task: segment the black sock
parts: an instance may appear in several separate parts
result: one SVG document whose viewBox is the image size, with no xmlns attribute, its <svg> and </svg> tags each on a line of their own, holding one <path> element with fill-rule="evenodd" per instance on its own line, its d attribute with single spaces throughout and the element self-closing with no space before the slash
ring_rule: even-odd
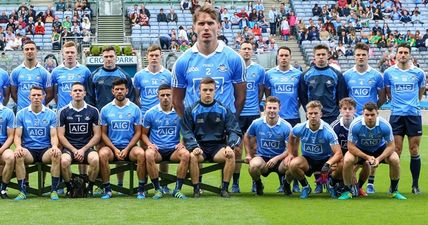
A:
<svg viewBox="0 0 428 225">
<path fill-rule="evenodd" d="M 52 176 L 51 178 L 52 182 L 51 180 L 52 185 L 51 188 L 51 192 L 56 191 L 57 191 L 60 181 L 60 177 L 54 177 Z"/>
<path fill-rule="evenodd" d="M 24 183 L 26 187 L 30 187 L 30 185 L 28 181 L 24 181 Z"/>
<path fill-rule="evenodd" d="M 368 184 L 374 184 L 375 175 L 374 177 L 374 175 L 370 175 L 368 179 Z"/>
<path fill-rule="evenodd" d="M 418 183 L 420 174 L 421 166 L 421 162 L 420 155 L 415 155 L 417 156 L 411 156 L 410 167 L 412 178 L 412 187 L 418 187 Z"/>
<path fill-rule="evenodd" d="M 144 185 L 145 187 L 146 182 L 146 179 L 141 179 L 143 180 L 139 180 L 138 191 L 139 192 L 144 192 L 145 190 Z"/>
<path fill-rule="evenodd" d="M 199 178 L 199 183 L 202 183 L 202 175 L 200 175 Z"/>
<path fill-rule="evenodd" d="M 181 190 L 182 188 L 183 182 L 184 184 L 184 179 L 182 178 L 177 178 L 176 183 L 175 191 L 176 190 Z"/>
<path fill-rule="evenodd" d="M 20 191 L 26 194 L 26 189 L 25 180 L 18 180 L 18 184 L 19 188 Z"/>
<path fill-rule="evenodd" d="M 199 193 L 200 191 L 199 183 L 195 184 L 193 184 L 194 192 L 195 193 Z"/>
<path fill-rule="evenodd" d="M 293 180 L 294 186 L 298 186 L 299 181 L 296 179 Z"/>
<path fill-rule="evenodd" d="M 278 177 L 280 184 L 281 185 L 285 184 L 283 183 L 284 181 L 284 175 L 283 174 L 279 174 L 278 172 Z"/>
<path fill-rule="evenodd" d="M 88 183 L 87 190 L 91 192 L 93 191 L 94 182 L 90 181 Z"/>
<path fill-rule="evenodd" d="M 64 182 L 66 186 L 67 190 L 67 191 L 71 191 L 72 187 L 72 185 L 71 181 L 66 182 L 68 181 Z"/>
<path fill-rule="evenodd" d="M 301 179 L 303 180 L 299 180 L 299 181 L 302 186 L 303 187 L 304 187 L 308 186 L 308 182 L 307 182 L 306 178 Z"/>
<path fill-rule="evenodd" d="M 398 189 L 398 185 L 399 179 L 395 180 L 392 180 L 391 178 L 391 185 L 390 190 L 391 188 L 391 193 L 393 193 L 397 191 Z"/>
<path fill-rule="evenodd" d="M 3 182 L 1 184 L 1 191 L 5 191 L 7 188 L 8 184 L 7 184 Z"/>
<path fill-rule="evenodd" d="M 223 181 L 222 184 L 222 191 L 228 191 L 229 183 L 230 182 L 227 182 Z"/>
<path fill-rule="evenodd" d="M 362 188 L 365 182 L 366 181 L 364 181 L 360 179 L 358 181 L 358 187 L 361 188 Z"/>
<path fill-rule="evenodd" d="M 154 187 L 156 191 L 157 190 L 160 189 L 159 178 L 153 178 L 152 180 L 151 178 Z"/>
<path fill-rule="evenodd" d="M 106 182 L 108 183 L 104 183 L 104 187 L 105 191 L 106 194 L 110 192 L 111 194 L 111 191 L 110 182 Z"/>
<path fill-rule="evenodd" d="M 119 180 L 118 182 L 118 186 L 121 187 L 123 187 L 123 180 Z"/>
<path fill-rule="evenodd" d="M 239 183 L 240 173 L 233 173 L 233 183 L 234 185 L 238 185 Z"/>
</svg>

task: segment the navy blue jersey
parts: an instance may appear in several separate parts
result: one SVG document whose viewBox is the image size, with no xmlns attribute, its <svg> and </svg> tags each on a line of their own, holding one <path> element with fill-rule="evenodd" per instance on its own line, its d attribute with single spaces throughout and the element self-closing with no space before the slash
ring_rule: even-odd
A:
<svg viewBox="0 0 428 225">
<path fill-rule="evenodd" d="M 299 89 L 299 98 L 302 106 L 306 106 L 307 103 L 313 100 L 319 100 L 323 106 L 322 112 L 324 117 L 337 117 L 339 114 L 339 102 L 342 98 L 347 97 L 348 93 L 346 83 L 342 74 L 338 71 L 329 66 L 322 68 L 312 66 L 311 68 L 300 76 Z"/>
<path fill-rule="evenodd" d="M 347 152 L 348 150 L 347 144 L 348 138 L 349 128 L 346 127 L 343 122 L 343 118 L 341 116 L 341 118 L 334 121 L 331 125 L 338 138 L 338 141 L 341 147 L 342 152 L 343 154 Z"/>
<path fill-rule="evenodd" d="M 64 136 L 70 143 L 73 146 L 77 149 L 80 149 L 86 145 L 94 135 L 93 130 L 93 126 L 99 126 L 99 113 L 96 108 L 85 103 L 83 109 L 77 109 L 73 107 L 71 102 L 59 111 L 59 126 L 65 128 L 65 132 Z"/>
<path fill-rule="evenodd" d="M 220 103 L 220 102 L 216 100 L 212 103 L 207 105 L 199 101 L 195 102 L 191 107 L 187 107 L 181 122 L 182 126 L 181 133 L 187 149 L 192 150 L 198 147 L 200 143 L 226 143 L 229 147 L 234 147 L 240 145 L 242 134 L 237 121 L 231 110 Z"/>
<path fill-rule="evenodd" d="M 92 73 L 88 80 L 86 90 L 87 94 L 85 98 L 87 104 L 95 106 L 99 110 L 106 105 L 112 101 L 113 101 L 114 97 L 112 93 L 112 82 L 117 78 L 122 78 L 127 79 L 128 83 L 127 85 L 128 91 L 127 97 L 133 102 L 135 101 L 135 94 L 132 80 L 130 76 L 122 69 L 119 66 L 112 70 L 108 70 L 103 67 L 100 67 Z"/>
</svg>

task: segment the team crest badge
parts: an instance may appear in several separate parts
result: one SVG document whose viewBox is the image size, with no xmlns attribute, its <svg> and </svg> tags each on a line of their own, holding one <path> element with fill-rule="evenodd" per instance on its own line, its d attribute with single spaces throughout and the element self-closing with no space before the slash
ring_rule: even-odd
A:
<svg viewBox="0 0 428 225">
<path fill-rule="evenodd" d="M 48 124 L 48 121 L 45 119 L 43 119 L 42 122 L 42 124 Z"/>
<path fill-rule="evenodd" d="M 127 117 L 130 118 L 132 117 L 131 113 L 129 112 L 128 111 Z"/>
<path fill-rule="evenodd" d="M 85 120 L 89 121 L 87 120 L 90 120 L 90 118 L 91 117 L 87 116 L 86 115 Z"/>
<path fill-rule="evenodd" d="M 224 64 L 220 64 L 218 68 L 217 68 L 219 72 L 224 72 L 228 71 L 228 69 Z"/>
</svg>

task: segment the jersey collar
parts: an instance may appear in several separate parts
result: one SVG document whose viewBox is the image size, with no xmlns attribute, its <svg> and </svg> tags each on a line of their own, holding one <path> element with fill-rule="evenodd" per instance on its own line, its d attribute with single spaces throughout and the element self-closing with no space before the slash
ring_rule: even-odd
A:
<svg viewBox="0 0 428 225">
<path fill-rule="evenodd" d="M 42 109 L 41 112 L 45 112 L 47 108 L 46 106 L 42 105 Z M 28 107 L 28 111 L 34 113 L 36 112 L 32 111 L 31 107 L 31 103 Z"/>
<path fill-rule="evenodd" d="M 149 67 L 144 68 L 143 70 L 152 74 L 156 74 L 163 73 L 165 69 L 161 64 L 161 68 L 160 71 L 159 71 L 155 73 L 151 72 L 148 68 Z"/>
<path fill-rule="evenodd" d="M 361 73 L 357 70 L 355 64 L 352 68 L 353 71 L 357 73 L 362 75 L 366 73 L 371 71 L 373 69 L 369 64 L 367 70 L 362 73 Z"/>
<path fill-rule="evenodd" d="M 273 126 L 272 126 L 269 124 L 268 123 L 265 116 L 264 118 L 263 116 L 263 122 L 270 127 L 274 127 L 275 126 L 280 125 L 281 121 L 280 122 L 281 118 L 278 118 L 278 119 L 277 123 Z"/>
<path fill-rule="evenodd" d="M 129 106 L 131 101 L 127 98 L 126 99 L 127 101 L 125 105 L 121 107 L 124 107 Z M 112 103 L 111 101 L 112 105 L 113 105 L 118 107 L 120 107 L 115 104 L 115 99 L 113 99 Z"/>
<path fill-rule="evenodd" d="M 319 129 L 318 127 L 318 130 L 322 130 L 324 126 L 324 122 L 325 123 L 321 118 Z M 310 128 L 309 123 L 309 121 L 306 121 L 306 128 L 310 129 L 312 131 Z"/>
<path fill-rule="evenodd" d="M 255 65 L 257 64 L 253 61 L 252 61 L 249 63 L 251 64 L 246 67 L 247 69 L 254 65 Z"/>
<path fill-rule="evenodd" d="M 361 123 L 362 125 L 367 127 L 367 128 L 371 129 L 373 128 L 369 128 L 366 124 L 363 116 L 361 119 Z M 376 118 L 376 122 L 375 126 L 379 126 L 379 116 Z"/>
<path fill-rule="evenodd" d="M 66 67 L 64 63 L 63 63 L 59 66 L 61 67 L 68 70 L 72 70 L 76 68 L 79 68 L 81 65 L 78 61 L 75 66 L 71 68 Z"/>
<path fill-rule="evenodd" d="M 395 68 L 401 71 L 406 71 L 411 70 L 415 68 L 415 66 L 412 62 L 409 68 L 410 69 L 404 70 L 400 68 L 399 68 L 397 64 L 394 65 Z"/>
<path fill-rule="evenodd" d="M 164 111 L 161 106 L 162 105 L 158 104 L 157 107 L 159 111 L 167 114 L 174 112 L 175 112 L 174 106 L 173 108 L 172 106 L 172 110 L 168 112 Z"/>
<path fill-rule="evenodd" d="M 279 66 L 274 67 L 274 69 L 278 71 L 278 72 L 285 73 L 286 73 L 294 69 L 295 69 L 291 64 L 290 67 L 288 70 L 284 71 L 280 70 Z"/>
<path fill-rule="evenodd" d="M 226 46 L 224 42 L 220 40 L 218 40 L 218 45 L 214 52 L 222 52 L 225 47 Z M 192 47 L 191 49 L 193 53 L 200 53 L 197 47 L 198 46 L 198 42 L 196 42 Z M 212 52 L 210 55 L 213 54 Z"/>
<path fill-rule="evenodd" d="M 75 108 L 72 104 L 72 100 L 68 105 L 69 108 L 75 110 L 75 111 L 79 111 L 83 109 L 86 109 L 87 108 L 87 104 L 84 100 L 84 103 L 83 108 L 79 109 Z"/>
<path fill-rule="evenodd" d="M 24 63 L 21 64 L 21 66 L 29 70 L 32 70 L 36 68 L 45 68 L 39 63 L 41 62 L 38 62 L 35 67 L 31 69 L 27 67 L 26 67 Z"/>
</svg>

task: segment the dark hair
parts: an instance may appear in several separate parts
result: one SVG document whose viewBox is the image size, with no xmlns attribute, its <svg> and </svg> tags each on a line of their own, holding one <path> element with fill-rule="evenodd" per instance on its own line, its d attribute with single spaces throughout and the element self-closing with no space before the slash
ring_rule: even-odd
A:
<svg viewBox="0 0 428 225">
<path fill-rule="evenodd" d="M 368 103 L 364 104 L 363 110 L 366 110 L 371 111 L 376 110 L 377 112 L 378 108 L 378 107 L 376 103 L 372 102 L 366 102 Z"/>
<path fill-rule="evenodd" d="M 280 50 L 288 50 L 291 55 L 291 49 L 289 47 L 285 46 L 280 46 L 282 47 L 279 47 L 277 51 L 277 55 L 278 55 Z"/>
<path fill-rule="evenodd" d="M 85 90 L 85 87 L 83 83 L 79 82 L 74 82 L 71 87 L 73 87 L 77 85 L 80 85 L 84 87 Z"/>
<path fill-rule="evenodd" d="M 317 45 L 316 45 L 313 50 L 315 53 L 316 50 L 320 50 L 323 49 L 327 51 L 328 53 L 330 51 L 328 46 L 321 44 Z"/>
<path fill-rule="evenodd" d="M 39 90 L 43 92 L 44 94 L 44 89 L 42 87 L 35 85 L 30 88 L 30 92 L 33 90 Z"/>
<path fill-rule="evenodd" d="M 171 86 L 167 84 L 161 84 L 158 88 L 158 92 L 162 90 L 171 89 Z"/>
<path fill-rule="evenodd" d="M 215 85 L 216 83 L 214 79 L 210 77 L 206 77 L 202 79 L 200 83 L 200 85 L 205 84 L 213 84 Z"/>
<path fill-rule="evenodd" d="M 28 44 L 32 44 L 37 47 L 37 46 L 35 42 L 31 40 L 28 40 L 24 42 L 22 46 L 24 46 Z"/>
<path fill-rule="evenodd" d="M 103 53 L 107 51 L 114 51 L 116 55 L 116 53 L 115 48 L 112 46 L 108 46 L 102 49 L 102 51 Z"/>
<path fill-rule="evenodd" d="M 280 99 L 274 96 L 268 96 L 266 99 L 266 103 L 269 103 L 267 102 L 272 103 L 278 103 L 280 106 L 281 102 L 280 104 Z"/>
<path fill-rule="evenodd" d="M 356 44 L 354 48 L 354 51 L 358 49 L 367 51 L 368 53 L 370 48 L 371 47 L 368 47 L 370 46 L 364 43 L 360 42 Z"/>
<path fill-rule="evenodd" d="M 113 89 L 115 85 L 116 86 L 124 84 L 127 85 L 128 83 L 127 79 L 121 78 L 115 78 L 112 83 L 113 85 Z"/>
<path fill-rule="evenodd" d="M 406 48 L 410 51 L 408 52 L 411 53 L 411 47 L 406 43 L 402 43 L 397 46 L 397 50 L 400 48 Z"/>
</svg>

